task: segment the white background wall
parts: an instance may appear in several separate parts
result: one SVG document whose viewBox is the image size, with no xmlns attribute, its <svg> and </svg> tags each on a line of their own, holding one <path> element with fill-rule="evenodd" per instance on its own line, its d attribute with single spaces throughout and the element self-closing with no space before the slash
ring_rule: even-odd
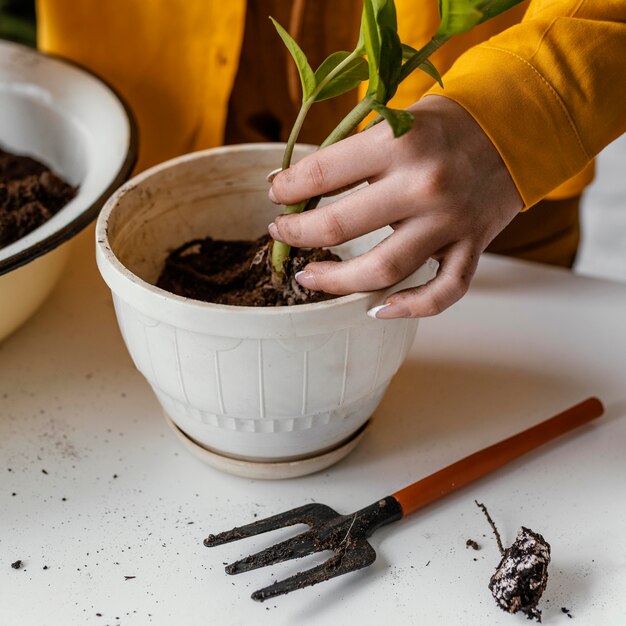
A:
<svg viewBox="0 0 626 626">
<path fill-rule="evenodd" d="M 578 273 L 626 282 L 626 134 L 606 148 L 598 157 L 596 179 L 584 195 L 582 216 L 583 234 L 583 241 L 575 268 Z"/>
</svg>

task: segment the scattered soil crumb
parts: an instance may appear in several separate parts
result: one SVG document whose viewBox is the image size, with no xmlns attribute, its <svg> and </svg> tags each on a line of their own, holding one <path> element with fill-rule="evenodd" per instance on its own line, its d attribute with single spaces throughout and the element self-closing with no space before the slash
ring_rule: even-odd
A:
<svg viewBox="0 0 626 626">
<path fill-rule="evenodd" d="M 17 570 L 22 568 L 23 564 L 22 560 L 19 560 L 19 559 L 14 562 L 11 565 L 12 568 Z"/>
<path fill-rule="evenodd" d="M 479 550 L 480 548 L 480 546 L 475 540 L 471 539 L 467 539 L 466 542 L 466 547 L 470 547 L 474 550 Z"/>
<path fill-rule="evenodd" d="M 569 609 L 565 607 L 561 607 L 561 611 L 568 616 L 568 618 L 572 619 L 573 617 Z"/>
</svg>

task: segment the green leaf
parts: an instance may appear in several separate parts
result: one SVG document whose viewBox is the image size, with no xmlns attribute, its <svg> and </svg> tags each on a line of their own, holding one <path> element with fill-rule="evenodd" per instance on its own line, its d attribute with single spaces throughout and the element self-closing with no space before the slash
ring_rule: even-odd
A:
<svg viewBox="0 0 626 626">
<path fill-rule="evenodd" d="M 436 34 L 450 36 L 469 31 L 473 27 L 494 17 L 520 3 L 523 0 L 439 0 L 439 9 L 441 21 Z"/>
<path fill-rule="evenodd" d="M 437 69 L 432 62 L 428 60 L 423 61 L 419 68 L 435 80 L 442 88 L 443 86 L 442 79 Z"/>
<path fill-rule="evenodd" d="M 369 82 L 367 94 L 380 102 L 385 102 L 396 92 L 402 59 L 402 48 L 397 32 L 397 18 L 394 0 L 363 0 L 363 13 L 361 25 L 361 32 L 357 50 L 362 50 L 367 56 L 369 72 Z"/>
<path fill-rule="evenodd" d="M 483 11 L 483 18 L 480 22 L 484 22 L 508 10 L 519 3 L 523 2 L 523 0 L 492 0 L 489 2 L 483 2 L 483 6 L 481 10 Z"/>
<path fill-rule="evenodd" d="M 387 0 L 363 0 L 363 6 L 359 37 L 356 49 L 357 54 L 361 54 L 366 52 L 365 45 L 365 36 L 376 31 L 377 17 L 381 10 L 385 7 Z"/>
<path fill-rule="evenodd" d="M 380 9 L 377 14 L 377 22 L 380 27 L 385 27 L 389 28 L 395 32 L 397 32 L 397 15 L 394 0 L 388 0 L 385 2 L 381 2 Z"/>
<path fill-rule="evenodd" d="M 456 35 L 468 31 L 480 22 L 483 17 L 483 13 L 476 7 L 480 0 L 440 0 L 439 4 L 441 20 L 436 35 Z"/>
<path fill-rule="evenodd" d="M 414 119 L 413 114 L 405 110 L 392 109 L 380 103 L 374 103 L 373 108 L 378 113 L 388 122 L 392 129 L 395 138 L 400 137 L 411 129 Z"/>
<path fill-rule="evenodd" d="M 402 46 L 397 32 L 385 24 L 380 25 L 381 48 L 379 66 L 379 74 L 382 84 L 379 90 L 379 100 L 386 102 L 395 94 L 398 86 L 398 81 L 402 64 Z"/>
<path fill-rule="evenodd" d="M 363 8 L 359 46 L 367 56 L 369 76 L 368 95 L 377 95 L 380 83 L 379 73 L 380 45 L 380 37 L 377 18 L 379 13 L 386 3 L 386 0 L 363 0 Z"/>
<path fill-rule="evenodd" d="M 437 69 L 432 62 L 427 59 L 420 64 L 419 68 L 430 76 L 439 83 L 440 86 L 443 87 L 443 83 L 440 75 Z M 407 61 L 419 53 L 417 50 L 409 45 L 402 43 L 402 55 L 403 61 Z"/>
<path fill-rule="evenodd" d="M 356 57 L 351 61 L 322 88 L 314 100 L 317 102 L 341 95 L 357 87 L 361 81 L 367 80 L 369 75 L 368 68 L 368 64 L 363 57 Z M 345 61 L 352 53 L 341 51 L 332 54 L 326 58 L 315 72 L 316 85 L 319 86 L 323 79 L 341 63 Z"/>
<path fill-rule="evenodd" d="M 403 61 L 406 61 L 418 52 L 416 49 L 409 45 L 404 43 L 401 44 L 402 50 L 402 55 Z"/>
<path fill-rule="evenodd" d="M 299 46 L 289 34 L 274 18 L 270 18 L 283 42 L 289 51 L 297 67 L 302 86 L 303 98 L 303 102 L 309 99 L 313 92 L 316 86 L 316 82 L 314 73 L 308 61 L 306 56 Z"/>
</svg>

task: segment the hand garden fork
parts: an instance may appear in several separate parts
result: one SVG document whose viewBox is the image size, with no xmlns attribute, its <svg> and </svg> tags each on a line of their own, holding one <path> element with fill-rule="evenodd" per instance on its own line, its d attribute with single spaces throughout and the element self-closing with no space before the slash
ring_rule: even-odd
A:
<svg viewBox="0 0 626 626">
<path fill-rule="evenodd" d="M 251 598 L 261 601 L 299 589 L 366 567 L 374 562 L 377 555 L 367 539 L 375 530 L 408 515 L 490 473 L 543 444 L 600 416 L 603 412 L 603 406 L 597 398 L 590 398 L 559 414 L 511 437 L 468 456 L 350 515 L 342 515 L 324 504 L 312 503 L 215 535 L 209 535 L 204 541 L 204 546 L 211 547 L 296 524 L 308 524 L 309 530 L 257 553 L 232 563 L 225 568 L 227 574 L 236 574 L 323 551 L 333 551 L 333 555 L 322 564 L 254 592 Z"/>
</svg>

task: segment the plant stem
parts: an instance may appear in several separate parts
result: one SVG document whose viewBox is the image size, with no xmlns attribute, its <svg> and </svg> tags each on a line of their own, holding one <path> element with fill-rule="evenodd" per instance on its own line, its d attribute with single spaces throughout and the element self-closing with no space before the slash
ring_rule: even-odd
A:
<svg viewBox="0 0 626 626">
<path fill-rule="evenodd" d="M 329 146 L 349 136 L 367 116 L 371 112 L 374 101 L 372 96 L 366 96 L 347 114 L 339 124 L 328 136 L 321 145 L 322 148 Z"/>
<path fill-rule="evenodd" d="M 271 249 L 271 262 L 273 271 L 272 275 L 273 281 L 277 284 L 282 284 L 284 277 L 284 273 L 283 269 L 285 261 L 290 257 L 291 251 L 291 246 L 283 242 L 274 240 Z M 304 201 L 294 205 L 287 205 L 282 214 L 288 214 L 299 213 L 303 211 L 308 201 Z"/>
<path fill-rule="evenodd" d="M 290 133 L 286 146 L 282 162 L 282 169 L 284 170 L 290 167 L 293 152 L 300 132 L 306 117 L 313 103 L 312 99 L 305 101 L 302 105 Z"/>
<path fill-rule="evenodd" d="M 290 166 L 294 148 L 307 114 L 317 97 L 330 81 L 331 81 L 348 65 L 356 58 L 360 55 L 355 50 L 324 77 L 319 83 L 309 98 L 303 103 L 295 121 L 288 139 L 283 159 L 282 168 L 286 169 Z"/>
<path fill-rule="evenodd" d="M 283 157 L 282 166 L 283 170 L 290 167 L 294 149 L 299 135 L 309 110 L 324 87 L 351 62 L 360 55 L 356 49 L 324 77 L 319 83 L 309 98 L 303 102 L 288 139 Z M 281 283 L 284 277 L 283 266 L 291 252 L 291 247 L 285 243 L 275 241 L 272 245 L 271 260 L 275 282 Z M 297 204 L 286 206 L 283 214 L 300 213 L 305 209 L 306 200 Z"/>
<path fill-rule="evenodd" d="M 427 44 L 405 62 L 402 66 L 400 73 L 399 82 L 404 80 L 451 37 L 448 35 L 435 35 Z"/>
</svg>

